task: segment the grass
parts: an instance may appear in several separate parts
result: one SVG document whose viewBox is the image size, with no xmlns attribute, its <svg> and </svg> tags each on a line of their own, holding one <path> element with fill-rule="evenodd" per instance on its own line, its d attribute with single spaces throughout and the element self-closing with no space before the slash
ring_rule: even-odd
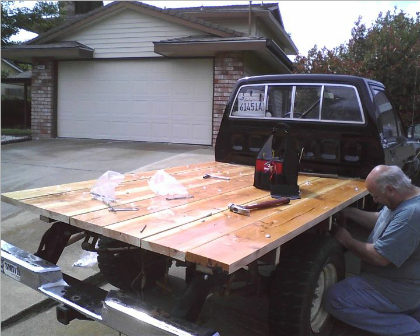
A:
<svg viewBox="0 0 420 336">
<path fill-rule="evenodd" d="M 30 136 L 31 134 L 31 129 L 14 129 L 2 128 L 1 131 L 1 135 L 7 135 L 24 136 Z"/>
</svg>

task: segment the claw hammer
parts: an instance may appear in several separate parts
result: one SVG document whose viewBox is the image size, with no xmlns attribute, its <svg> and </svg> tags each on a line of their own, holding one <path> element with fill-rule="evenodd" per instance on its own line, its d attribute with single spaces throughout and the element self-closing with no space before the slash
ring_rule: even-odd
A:
<svg viewBox="0 0 420 336">
<path fill-rule="evenodd" d="M 241 206 L 242 205 L 236 205 L 232 203 L 228 205 L 228 209 L 233 212 L 239 214 L 247 216 L 250 216 L 250 211 L 252 210 L 256 210 L 268 208 L 273 207 L 279 205 L 287 204 L 290 202 L 290 198 L 285 197 L 281 197 L 281 198 L 270 201 L 262 202 L 257 204 Z"/>
</svg>

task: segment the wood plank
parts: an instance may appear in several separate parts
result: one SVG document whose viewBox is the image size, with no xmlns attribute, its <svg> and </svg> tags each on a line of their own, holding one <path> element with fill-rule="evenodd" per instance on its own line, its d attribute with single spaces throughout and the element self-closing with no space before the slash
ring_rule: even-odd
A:
<svg viewBox="0 0 420 336">
<path fill-rule="evenodd" d="M 87 189 L 91 189 L 98 179 L 91 180 L 58 185 L 11 192 L 1 194 L 1 201 L 15 205 L 20 204 L 15 200 L 20 200 L 51 195 L 58 195 L 72 191 Z M 179 166 L 165 169 L 166 172 L 170 174 L 177 174 L 192 171 L 205 170 L 209 169 L 211 172 L 216 171 L 223 166 L 237 167 L 240 165 L 231 165 L 224 163 L 212 161 L 189 165 Z M 126 173 L 125 176 L 124 182 L 147 179 L 153 176 L 156 171 L 151 171 L 143 172 L 130 173 Z"/>
<path fill-rule="evenodd" d="M 308 180 L 302 177 L 300 187 L 302 194 L 302 199 L 294 200 L 287 206 L 280 206 L 251 212 L 251 216 L 244 216 L 239 214 L 235 214 L 227 210 L 212 217 L 203 222 L 193 222 L 188 225 L 167 231 L 157 235 L 152 236 L 142 240 L 141 245 L 143 248 L 152 250 L 160 253 L 169 251 L 171 257 L 185 261 L 186 252 L 190 250 L 229 234 L 263 219 L 284 211 L 294 209 L 298 211 L 302 201 L 309 198 L 315 198 L 330 191 L 347 182 L 328 179 L 321 179 L 313 177 L 306 177 L 313 180 Z M 270 200 L 271 196 L 269 195 L 259 200 L 260 202 Z"/>
<path fill-rule="evenodd" d="M 299 207 L 285 209 L 280 213 L 266 218 L 218 239 L 188 251 L 186 257 L 187 261 L 195 262 L 210 267 L 220 267 L 227 272 L 231 273 L 246 265 L 310 228 L 364 196 L 368 194 L 363 181 L 348 181 L 328 193 L 320 194 L 316 197 L 301 200 Z"/>
<path fill-rule="evenodd" d="M 207 221 L 219 213 L 227 210 L 228 204 L 234 202 L 237 204 L 245 204 L 258 201 L 269 195 L 268 191 L 258 189 L 252 186 L 253 178 L 253 174 L 249 176 L 242 176 L 243 181 L 239 181 L 239 188 L 233 191 L 215 195 L 211 198 L 177 207 L 171 209 L 113 225 L 108 226 L 103 228 L 102 233 L 107 236 L 139 246 L 141 246 L 147 249 L 151 249 L 149 243 L 143 239 L 169 230 L 183 226 L 191 222 L 202 221 Z M 316 179 L 315 177 L 299 177 L 302 183 Z M 168 249 L 162 246 L 163 254 L 169 255 Z M 146 225 L 147 229 L 141 232 Z"/>
<path fill-rule="evenodd" d="M 55 195 L 50 195 L 22 200 L 20 201 L 23 206 L 41 215 L 70 224 L 70 217 L 101 210 L 107 210 L 107 206 L 102 202 L 91 198 L 89 190 L 77 190 Z M 234 177 L 246 173 L 250 175 L 254 168 L 246 166 L 235 166 L 225 165 L 212 168 L 207 166 L 203 169 L 196 169 L 180 172 L 175 175 L 178 181 L 186 186 L 191 188 L 229 181 L 225 181 L 216 179 L 203 179 L 202 177 L 204 172 L 213 171 L 213 173 L 225 174 Z M 121 206 L 150 198 L 157 197 L 148 186 L 147 179 L 141 179 L 121 183 L 116 189 L 116 197 L 118 201 L 112 205 Z M 136 217 L 136 212 L 123 213 L 119 212 L 114 215 L 122 217 L 127 216 Z M 73 224 L 86 229 L 82 224 L 84 222 L 74 222 Z M 153 175 L 154 171 L 149 174 Z"/>
<path fill-rule="evenodd" d="M 253 172 L 244 169 L 236 172 L 237 176 L 233 177 L 234 171 L 230 172 L 231 180 L 227 181 L 218 179 L 204 179 L 195 177 L 188 186 L 189 194 L 194 196 L 194 198 L 167 201 L 165 196 L 160 196 L 150 193 L 150 190 L 146 190 L 148 198 L 144 198 L 130 202 L 129 205 L 140 209 L 134 212 L 111 212 L 106 209 L 94 212 L 90 212 L 75 216 L 70 219 L 70 224 L 82 228 L 97 229 L 94 227 L 102 227 L 125 221 L 130 220 L 157 212 L 166 210 L 186 204 L 192 204 L 223 193 L 239 189 L 252 184 L 253 178 Z M 127 199 L 118 203 L 121 204 L 127 204 Z M 130 195 L 133 195 L 133 189 L 130 189 Z"/>
</svg>

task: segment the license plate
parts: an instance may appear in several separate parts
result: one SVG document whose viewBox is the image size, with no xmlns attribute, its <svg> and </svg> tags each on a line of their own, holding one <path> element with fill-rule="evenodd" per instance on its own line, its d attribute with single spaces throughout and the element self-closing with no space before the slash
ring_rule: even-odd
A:
<svg viewBox="0 0 420 336">
<path fill-rule="evenodd" d="M 264 106 L 262 102 L 256 101 L 255 102 L 249 101 L 244 101 L 246 102 L 241 102 L 239 105 L 239 111 L 244 112 L 248 111 L 255 112 L 262 112 Z"/>
<path fill-rule="evenodd" d="M 5 274 L 14 279 L 18 281 L 20 281 L 20 272 L 18 267 L 6 261 L 2 260 L 1 263 L 1 271 Z"/>
</svg>

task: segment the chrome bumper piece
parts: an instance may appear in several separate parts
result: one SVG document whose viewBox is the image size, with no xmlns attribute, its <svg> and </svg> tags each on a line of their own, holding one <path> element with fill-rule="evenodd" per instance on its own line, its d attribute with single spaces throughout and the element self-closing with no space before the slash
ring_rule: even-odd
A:
<svg viewBox="0 0 420 336">
<path fill-rule="evenodd" d="M 118 291 L 91 291 L 75 286 L 69 285 L 63 278 L 63 274 L 58 266 L 44 260 L 1 240 L 1 271 L 12 278 L 42 293 L 58 302 L 74 309 L 87 317 L 102 323 L 128 336 L 146 335 L 209 336 L 219 336 L 219 333 L 203 328 L 189 322 L 172 318 L 157 310 L 151 309 L 144 303 L 133 297 Z"/>
</svg>

